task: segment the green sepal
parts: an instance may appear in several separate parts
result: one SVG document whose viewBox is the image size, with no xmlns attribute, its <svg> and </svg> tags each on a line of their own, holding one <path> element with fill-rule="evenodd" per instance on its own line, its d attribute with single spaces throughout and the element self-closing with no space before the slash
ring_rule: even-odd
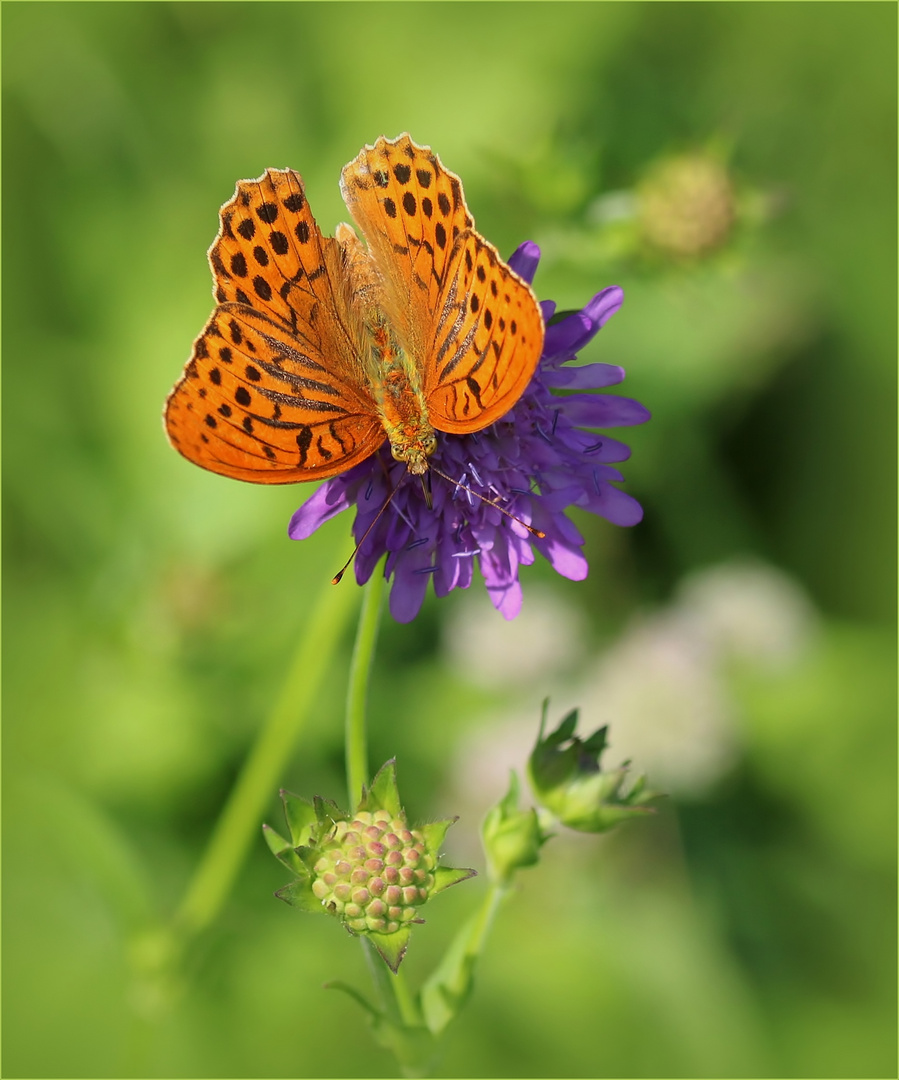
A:
<svg viewBox="0 0 899 1080">
<path fill-rule="evenodd" d="M 297 872 L 303 875 L 312 875 L 314 872 L 314 866 L 320 856 L 320 852 L 318 846 L 302 846 L 295 849 L 295 853 L 300 865 L 300 870 Z"/>
<path fill-rule="evenodd" d="M 381 934 L 369 931 L 365 935 L 376 949 L 390 969 L 396 974 L 407 949 L 411 933 L 411 928 L 408 924 L 401 927 L 392 934 Z"/>
<path fill-rule="evenodd" d="M 313 799 L 313 807 L 318 828 L 313 838 L 316 842 L 322 839 L 333 827 L 339 821 L 351 821 L 351 815 L 341 810 L 333 800 L 325 799 L 316 795 Z"/>
<path fill-rule="evenodd" d="M 291 843 L 283 838 L 277 831 L 267 824 L 263 824 L 262 828 L 265 839 L 269 848 L 276 857 L 280 855 L 285 849 L 293 850 Z"/>
<path fill-rule="evenodd" d="M 600 757 L 608 747 L 608 725 L 604 725 L 586 739 L 583 743 L 583 749 L 584 753 L 594 758 L 598 762 Z"/>
<path fill-rule="evenodd" d="M 305 873 L 305 868 L 293 846 L 281 836 L 270 826 L 263 824 L 263 833 L 269 848 L 276 857 L 289 869 L 298 874 Z"/>
<path fill-rule="evenodd" d="M 427 849 L 436 859 L 443 844 L 448 829 L 458 820 L 458 816 L 452 818 L 436 822 L 429 823 L 418 827 L 425 841 Z"/>
<path fill-rule="evenodd" d="M 331 914 L 328 910 L 313 893 L 309 879 L 303 876 L 276 891 L 274 895 L 289 905 L 309 913 L 320 913 Z"/>
<path fill-rule="evenodd" d="M 313 806 L 309 801 L 283 789 L 280 794 L 292 842 L 292 847 L 296 847 L 311 843 L 316 824 L 316 814 Z"/>
<path fill-rule="evenodd" d="M 390 759 L 379 770 L 368 789 L 363 788 L 362 797 L 358 807 L 360 811 L 374 812 L 381 809 L 388 811 L 394 819 L 404 817 L 400 800 L 396 776 L 396 759 Z"/>
<path fill-rule="evenodd" d="M 476 876 L 478 871 L 470 868 L 454 868 L 438 865 L 434 871 L 435 882 L 429 893 L 429 899 L 453 885 Z"/>
<path fill-rule="evenodd" d="M 552 733 L 546 737 L 545 743 L 549 746 L 554 746 L 572 737 L 576 729 L 579 717 L 579 711 L 576 707 L 567 714 Z M 543 703 L 539 739 L 543 742 L 543 733 L 548 711 L 549 699 L 545 699 Z"/>
</svg>

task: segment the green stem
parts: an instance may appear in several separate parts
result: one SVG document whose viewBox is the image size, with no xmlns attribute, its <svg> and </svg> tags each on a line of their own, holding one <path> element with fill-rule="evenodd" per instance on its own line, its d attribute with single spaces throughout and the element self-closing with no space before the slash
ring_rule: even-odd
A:
<svg viewBox="0 0 899 1080">
<path fill-rule="evenodd" d="M 421 1026 L 422 1020 L 418 1009 L 409 991 L 402 972 L 393 974 L 373 945 L 362 937 L 363 950 L 365 954 L 371 976 L 385 1013 L 394 1023 L 401 1027 L 413 1028 Z"/>
<path fill-rule="evenodd" d="M 360 801 L 363 787 L 369 782 L 366 722 L 366 703 L 371 670 L 377 638 L 385 580 L 381 563 L 375 569 L 365 587 L 362 607 L 350 667 L 346 706 L 345 747 L 349 808 L 353 809 Z"/>
<path fill-rule="evenodd" d="M 268 801 L 279 784 L 285 763 L 291 753 L 356 601 L 356 590 L 336 587 L 325 587 L 316 605 L 307 615 L 302 636 L 278 698 L 264 724 L 222 811 L 176 914 L 174 923 L 182 942 L 205 929 L 216 917 L 226 900 L 259 828 Z"/>
<path fill-rule="evenodd" d="M 482 952 L 499 907 L 509 891 L 507 886 L 503 886 L 494 882 L 490 886 L 479 911 L 477 913 L 474 920 L 469 941 L 469 955 L 479 957 Z"/>
<path fill-rule="evenodd" d="M 409 1028 L 419 1027 L 423 1024 L 419 1008 L 408 987 L 404 973 L 401 969 L 390 979 L 395 1001 L 401 1018 L 404 1025 Z"/>
<path fill-rule="evenodd" d="M 369 780 L 367 744 L 366 708 L 367 694 L 377 638 L 385 581 L 383 570 L 379 564 L 366 585 L 349 674 L 345 727 L 347 783 L 350 809 L 357 805 Z M 374 948 L 363 938 L 363 945 L 375 985 L 387 1013 L 402 1025 L 410 1028 L 421 1026 L 421 1016 L 402 973 L 391 974 Z"/>
</svg>

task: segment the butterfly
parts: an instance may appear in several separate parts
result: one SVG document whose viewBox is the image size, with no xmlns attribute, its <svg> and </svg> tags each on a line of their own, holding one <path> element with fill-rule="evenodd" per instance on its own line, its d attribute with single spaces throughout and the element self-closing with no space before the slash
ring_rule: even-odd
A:
<svg viewBox="0 0 899 1080">
<path fill-rule="evenodd" d="M 426 473 L 439 433 L 464 434 L 478 431 L 502 417 L 520 398 L 540 359 L 544 334 L 543 316 L 532 291 L 475 229 L 458 177 L 443 167 L 436 155 L 404 134 L 393 140 L 381 137 L 342 169 L 340 185 L 343 198 L 366 243 L 346 224 L 338 225 L 333 238 L 323 236 L 310 211 L 301 177 L 296 171 L 270 169 L 257 179 L 238 182 L 234 197 L 220 209 L 220 229 L 208 255 L 213 274 L 216 308 L 195 343 L 185 370 L 166 401 L 164 423 L 170 442 L 185 458 L 215 473 L 250 482 L 272 484 L 320 480 L 345 471 L 377 451 L 387 438 L 393 456 L 417 476 Z"/>
</svg>

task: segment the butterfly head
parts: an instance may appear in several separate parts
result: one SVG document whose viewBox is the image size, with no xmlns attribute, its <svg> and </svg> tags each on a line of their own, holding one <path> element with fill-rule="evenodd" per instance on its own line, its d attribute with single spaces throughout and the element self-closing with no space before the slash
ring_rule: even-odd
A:
<svg viewBox="0 0 899 1080">
<path fill-rule="evenodd" d="M 407 463 L 408 471 L 414 475 L 424 475 L 428 469 L 428 460 L 436 449 L 437 443 L 436 434 L 433 429 L 429 428 L 411 435 L 405 431 L 391 433 L 390 440 L 391 453 L 396 460 Z"/>
</svg>

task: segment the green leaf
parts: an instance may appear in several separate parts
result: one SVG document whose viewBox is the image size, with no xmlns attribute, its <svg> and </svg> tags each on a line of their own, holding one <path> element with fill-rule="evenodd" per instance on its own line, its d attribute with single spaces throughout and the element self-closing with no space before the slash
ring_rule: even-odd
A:
<svg viewBox="0 0 899 1080">
<path fill-rule="evenodd" d="M 411 926 L 405 925 L 392 934 L 367 933 L 365 936 L 370 940 L 391 970 L 396 973 L 405 954 L 411 934 Z"/>
<path fill-rule="evenodd" d="M 380 769 L 376 775 L 369 789 L 364 791 L 358 809 L 373 812 L 379 809 L 387 810 L 394 817 L 403 817 L 403 812 L 400 800 L 396 777 L 396 759 L 390 759 Z"/>
<path fill-rule="evenodd" d="M 379 1018 L 384 1015 L 368 1002 L 368 1001 L 361 993 L 351 986 L 339 980 L 333 980 L 323 985 L 323 989 L 332 989 L 340 991 L 346 994 L 359 1004 L 372 1018 Z"/>
<path fill-rule="evenodd" d="M 478 954 L 478 944 L 481 932 L 480 917 L 475 915 L 465 923 L 448 949 L 439 965 L 423 985 L 420 995 L 421 1005 L 427 1027 L 435 1036 L 439 1035 L 461 1010 L 471 993 Z"/>
</svg>

